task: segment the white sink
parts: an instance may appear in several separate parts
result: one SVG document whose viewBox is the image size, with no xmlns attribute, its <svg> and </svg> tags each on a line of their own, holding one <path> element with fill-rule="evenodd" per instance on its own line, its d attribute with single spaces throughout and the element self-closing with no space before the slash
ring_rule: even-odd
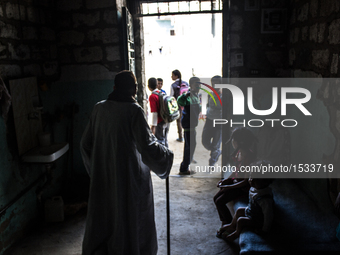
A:
<svg viewBox="0 0 340 255">
<path fill-rule="evenodd" d="M 68 151 L 69 147 L 69 143 L 54 143 L 56 144 L 52 144 L 49 146 L 43 147 L 39 146 L 32 149 L 25 153 L 22 157 L 22 161 L 26 162 L 35 163 L 50 163 L 58 159 L 59 158 Z"/>
</svg>

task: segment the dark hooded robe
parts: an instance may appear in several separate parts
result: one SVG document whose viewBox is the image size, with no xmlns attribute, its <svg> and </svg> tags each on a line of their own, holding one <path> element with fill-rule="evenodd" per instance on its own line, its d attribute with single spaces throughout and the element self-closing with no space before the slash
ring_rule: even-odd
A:
<svg viewBox="0 0 340 255">
<path fill-rule="evenodd" d="M 101 101 L 95 105 L 88 124 L 81 139 L 81 151 L 85 167 L 90 176 L 90 190 L 87 219 L 83 245 L 83 255 L 116 254 L 143 254 L 148 255 L 157 254 L 157 238 L 154 217 L 153 191 L 150 173 L 150 169 L 162 179 L 166 178 L 170 172 L 173 160 L 173 152 L 157 142 L 147 123 L 144 111 L 131 97 L 123 100 L 112 93 L 107 100 Z"/>
</svg>

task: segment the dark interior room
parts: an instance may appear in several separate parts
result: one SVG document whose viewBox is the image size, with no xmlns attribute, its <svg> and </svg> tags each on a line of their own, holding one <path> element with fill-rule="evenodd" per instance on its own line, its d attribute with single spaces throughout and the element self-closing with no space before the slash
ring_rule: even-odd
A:
<svg viewBox="0 0 340 255">
<path fill-rule="evenodd" d="M 263 236 L 246 227 L 235 241 L 226 241 L 215 236 L 220 224 L 213 198 L 217 190 L 216 184 L 222 176 L 205 178 L 198 173 L 188 178 L 177 176 L 182 157 L 183 143 L 176 142 L 176 134 L 169 134 L 169 148 L 174 151 L 174 159 L 170 174 L 171 254 L 297 254 L 340 254 L 340 206 L 336 212 L 336 200 L 340 204 L 340 77 L 338 68 L 340 53 L 340 0 L 217 0 L 195 1 L 107 0 L 0 0 L 0 227 L 0 255 L 39 254 L 81 255 L 91 181 L 84 165 L 80 147 L 81 139 L 96 103 L 106 99 L 112 91 L 117 73 L 127 69 L 134 73 L 138 88 L 136 98 L 139 105 L 148 112 L 148 78 L 146 74 L 146 50 L 143 17 L 173 17 L 185 14 L 222 15 L 222 69 L 220 75 L 230 84 L 239 83 L 244 94 L 251 83 L 254 108 L 269 109 L 274 87 L 279 93 L 278 109 L 270 117 L 251 114 L 257 109 L 246 111 L 244 116 L 235 116 L 236 98 L 232 99 L 230 90 L 222 89 L 222 118 L 229 125 L 223 125 L 222 152 L 219 163 L 224 166 L 230 164 L 231 145 L 227 143 L 232 127 L 230 121 L 247 124 L 257 136 L 257 156 L 281 166 L 290 166 L 295 173 L 309 171 L 310 175 L 273 175 L 274 180 L 271 185 L 274 198 L 274 218 L 270 232 Z M 165 182 L 152 174 L 155 204 L 158 245 L 158 254 L 170 254 L 166 227 Z M 303 87 L 309 101 L 291 106 L 284 105 L 284 91 L 294 91 L 288 88 Z M 247 197 L 227 205 L 232 212 L 248 205 Z M 155 12 L 146 8 L 147 4 L 162 4 L 169 7 Z M 199 165 L 203 160 L 199 153 L 208 154 L 197 147 L 195 157 Z M 179 9 L 184 2 L 199 9 Z M 170 132 L 177 130 L 175 122 L 171 123 Z M 179 37 L 178 33 L 171 30 L 171 36 Z M 186 59 L 187 66 L 191 66 L 190 59 Z M 208 66 L 210 59 L 202 59 Z M 243 104 L 249 103 L 246 96 Z M 169 6 L 177 6 L 174 10 Z"/>
</svg>

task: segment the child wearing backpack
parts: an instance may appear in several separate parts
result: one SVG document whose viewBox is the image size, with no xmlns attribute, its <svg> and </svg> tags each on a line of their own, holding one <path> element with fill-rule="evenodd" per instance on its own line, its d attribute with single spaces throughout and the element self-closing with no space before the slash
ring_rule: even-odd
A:
<svg viewBox="0 0 340 255">
<path fill-rule="evenodd" d="M 179 105 L 184 107 L 182 113 L 181 124 L 184 130 L 184 147 L 183 160 L 180 167 L 179 175 L 190 175 L 196 172 L 189 170 L 189 165 L 192 160 L 196 145 L 196 131 L 195 129 L 198 124 L 198 119 L 201 109 L 200 101 L 198 97 L 198 93 L 200 86 L 200 79 L 196 77 L 192 77 L 189 81 L 190 86 L 190 90 L 186 93 L 179 96 L 177 101 Z"/>
<path fill-rule="evenodd" d="M 152 93 L 149 98 L 150 107 L 151 115 L 151 122 L 150 124 L 152 133 L 155 135 L 158 140 L 158 142 L 168 147 L 168 143 L 167 136 L 168 132 L 167 125 L 161 116 L 160 111 L 160 104 L 159 93 L 163 93 L 161 91 L 157 89 L 157 79 L 155 78 L 150 78 L 148 81 L 148 87 L 149 89 Z"/>
<path fill-rule="evenodd" d="M 205 123 L 202 134 L 202 144 L 206 149 L 210 151 L 209 166 L 214 166 L 218 159 L 221 154 L 222 130 L 222 125 L 218 125 L 214 126 L 213 119 L 222 119 L 222 107 L 219 103 L 215 105 L 215 100 L 218 101 L 216 95 L 213 94 L 214 98 L 208 97 L 208 101 L 207 106 Z M 222 76 L 215 76 L 211 78 L 211 85 L 214 89 L 216 84 L 222 84 Z M 222 89 L 217 89 L 218 95 L 222 98 Z"/>
<path fill-rule="evenodd" d="M 178 69 L 172 71 L 172 75 L 171 77 L 174 82 L 171 86 L 171 88 L 170 95 L 175 97 L 176 101 L 177 100 L 179 96 L 188 91 L 189 87 L 188 83 L 182 80 L 181 73 Z M 179 142 L 183 142 L 182 128 L 181 124 L 182 110 L 184 109 L 180 108 L 180 112 L 181 116 L 180 119 L 177 119 L 177 123 L 178 137 L 176 140 Z"/>
</svg>

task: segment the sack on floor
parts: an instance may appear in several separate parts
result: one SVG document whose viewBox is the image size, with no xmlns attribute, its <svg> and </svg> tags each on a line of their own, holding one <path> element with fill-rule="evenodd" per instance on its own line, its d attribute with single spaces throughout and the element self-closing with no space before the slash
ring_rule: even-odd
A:
<svg viewBox="0 0 340 255">
<path fill-rule="evenodd" d="M 180 113 L 178 105 L 176 100 L 175 97 L 163 94 L 164 93 L 155 92 L 155 91 L 151 93 L 158 95 L 160 104 L 160 114 L 165 123 L 169 123 L 173 121 L 178 119 L 180 117 Z"/>
</svg>

